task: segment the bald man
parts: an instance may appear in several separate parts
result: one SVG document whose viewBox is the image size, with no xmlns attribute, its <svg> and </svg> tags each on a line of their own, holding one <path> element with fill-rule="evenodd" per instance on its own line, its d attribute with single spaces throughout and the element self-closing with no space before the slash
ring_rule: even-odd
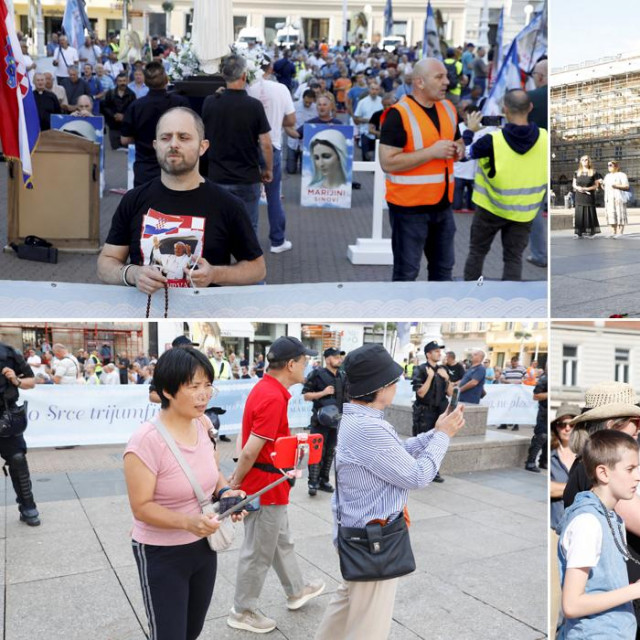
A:
<svg viewBox="0 0 640 640">
<path fill-rule="evenodd" d="M 452 280 L 454 261 L 454 236 L 456 230 L 451 207 L 454 190 L 453 162 L 464 157 L 464 145 L 460 137 L 456 108 L 445 97 L 449 83 L 445 66 L 433 57 L 418 61 L 413 69 L 412 95 L 406 95 L 383 115 L 380 142 L 380 162 L 386 174 L 386 194 L 392 231 L 393 281 L 416 281 L 419 272 L 422 255 L 427 259 L 428 280 L 440 281 Z"/>
<path fill-rule="evenodd" d="M 207 151 L 209 144 L 204 138 L 204 125 L 199 115 L 187 107 L 174 107 L 159 118 L 153 143 L 161 175 L 130 191 L 123 197 L 114 215 L 106 242 L 98 259 L 98 277 L 107 284 L 134 286 L 144 293 L 150 294 L 166 286 L 192 286 L 197 287 L 254 284 L 264 279 L 266 272 L 262 251 L 242 203 L 199 174 L 199 159 Z M 150 261 L 154 243 L 163 229 L 187 232 L 194 229 L 202 230 L 203 247 L 193 259 L 198 269 L 183 266 L 183 276 L 177 283 Z M 174 250 L 175 262 L 180 262 L 187 251 L 185 243 L 176 243 Z M 154 215 L 144 218 L 151 209 Z"/>
</svg>

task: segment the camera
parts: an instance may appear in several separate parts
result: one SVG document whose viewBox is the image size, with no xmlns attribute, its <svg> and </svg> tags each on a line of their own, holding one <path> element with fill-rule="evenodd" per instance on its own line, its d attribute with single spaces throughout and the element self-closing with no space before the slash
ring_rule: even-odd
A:
<svg viewBox="0 0 640 640">
<path fill-rule="evenodd" d="M 494 126 L 498 127 L 502 125 L 503 121 L 503 117 L 498 115 L 499 116 L 483 116 L 481 120 L 481 126 Z"/>
</svg>

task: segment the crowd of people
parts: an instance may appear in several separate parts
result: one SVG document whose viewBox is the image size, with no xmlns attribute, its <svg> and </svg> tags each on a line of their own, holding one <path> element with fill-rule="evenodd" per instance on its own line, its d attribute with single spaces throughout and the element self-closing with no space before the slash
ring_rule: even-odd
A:
<svg viewBox="0 0 640 640">
<path fill-rule="evenodd" d="M 152 384 L 157 355 L 142 352 L 135 356 L 125 352 L 113 354 L 111 346 L 106 343 L 99 347 L 94 347 L 89 350 L 81 348 L 73 352 L 61 343 L 50 344 L 46 339 L 35 345 L 27 345 L 23 353 L 26 362 L 33 370 L 36 384 L 78 384 L 101 385 Z M 258 379 L 264 375 L 265 366 L 264 355 L 260 353 L 251 360 L 245 357 L 239 358 L 232 349 L 227 351 L 221 346 L 207 347 L 205 354 L 213 367 L 216 380 Z"/>
<path fill-rule="evenodd" d="M 451 351 L 442 352 L 445 346 L 437 341 L 431 341 L 424 346 L 425 361 L 421 364 L 417 355 L 411 355 L 404 363 L 404 376 L 410 380 L 415 396 L 413 407 L 413 435 L 430 430 L 446 409 L 455 388 L 458 393 L 460 402 L 477 405 L 486 394 L 485 386 L 496 384 L 522 384 L 533 387 L 533 399 L 538 402 L 538 412 L 533 434 L 524 469 L 537 473 L 542 469 L 547 469 L 547 378 L 545 370 L 538 367 L 538 360 L 532 359 L 528 367 L 521 366 L 519 355 L 512 356 L 507 367 L 492 366 L 483 349 L 473 349 L 468 358 L 461 362 L 457 360 L 455 352 Z M 496 428 L 519 431 L 519 424 L 501 424 Z M 433 481 L 440 482 L 444 481 L 438 474 Z"/>
<path fill-rule="evenodd" d="M 529 81 L 536 89 L 509 91 L 505 97 L 505 126 L 486 127 L 479 115 L 496 73 L 492 52 L 471 43 L 445 50 L 442 63 L 434 58 L 421 59 L 420 46 L 398 46 L 393 52 L 365 42 L 330 45 L 325 41 L 293 46 L 237 49 L 222 61 L 220 71 L 226 87 L 206 98 L 199 114 L 191 110 L 188 98 L 170 89 L 168 53 L 187 45 L 152 37 L 136 59 L 122 60 L 116 36 L 101 42 L 89 35 L 78 51 L 70 46 L 65 35 L 51 36 L 48 50 L 56 71 L 41 73 L 36 62 L 30 70 L 42 128 L 47 130 L 52 113 L 69 113 L 77 116 L 104 115 L 112 148 L 135 144 L 134 186 L 144 191 L 127 193 L 118 209 L 98 269 L 99 278 L 108 283 L 135 286 L 149 294 L 173 281 L 153 266 L 154 273 L 137 269 L 150 266 L 137 249 L 138 217 L 150 207 L 164 215 L 180 217 L 200 194 L 186 193 L 201 184 L 200 165 L 210 183 L 232 195 L 247 215 L 254 234 L 238 220 L 239 209 L 230 219 L 217 211 L 220 198 L 206 187 L 194 189 L 207 198 L 205 221 L 221 229 L 225 252 L 203 247 L 201 255 L 213 269 L 186 267 L 178 287 L 260 283 L 265 280 L 264 260 L 257 236 L 261 194 L 266 198 L 271 252 L 277 254 L 292 250 L 293 243 L 286 233 L 287 203 L 281 194 L 282 171 L 292 174 L 300 172 L 304 124 L 354 125 L 354 147 L 360 149 L 362 160 L 373 161 L 377 141 L 380 145 L 380 162 L 385 172 L 394 261 L 392 280 L 416 280 L 425 255 L 429 280 L 451 280 L 454 262 L 455 212 L 474 213 L 464 278 L 478 280 L 495 235 L 502 235 L 505 280 L 521 280 L 525 248 L 531 246 L 530 263 L 546 267 L 545 205 L 546 195 L 547 61 L 543 58 L 536 64 Z M 348 180 L 346 145 L 323 134 L 312 149 L 313 186 L 340 190 Z M 178 106 L 193 119 L 194 136 L 169 144 L 172 154 L 163 156 L 156 126 Z M 196 143 L 187 153 L 191 137 Z M 202 155 L 209 163 L 198 164 Z"/>
</svg>

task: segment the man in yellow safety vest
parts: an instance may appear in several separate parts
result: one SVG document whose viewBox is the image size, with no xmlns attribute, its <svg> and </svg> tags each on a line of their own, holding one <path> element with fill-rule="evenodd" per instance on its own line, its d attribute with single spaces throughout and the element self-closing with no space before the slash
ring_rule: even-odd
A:
<svg viewBox="0 0 640 640">
<path fill-rule="evenodd" d="M 477 280 L 482 274 L 484 260 L 497 233 L 501 233 L 503 252 L 503 280 L 520 281 L 522 273 L 522 255 L 528 243 L 532 221 L 545 202 L 548 178 L 547 162 L 548 144 L 547 131 L 528 121 L 528 115 L 532 108 L 531 100 L 525 90 L 515 89 L 505 93 L 503 110 L 507 121 L 506 125 L 489 134 L 483 136 L 473 143 L 473 134 L 481 129 L 482 112 L 470 113 L 464 137 L 465 144 L 470 144 L 469 157 L 479 160 L 474 183 L 473 201 L 477 207 L 470 233 L 470 246 L 464 272 L 464 280 Z"/>
</svg>

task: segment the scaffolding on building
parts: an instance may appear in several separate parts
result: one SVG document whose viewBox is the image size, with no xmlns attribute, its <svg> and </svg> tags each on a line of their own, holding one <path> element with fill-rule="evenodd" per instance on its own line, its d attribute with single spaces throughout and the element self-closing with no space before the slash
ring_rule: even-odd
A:
<svg viewBox="0 0 640 640">
<path fill-rule="evenodd" d="M 551 187 L 559 202 L 571 190 L 573 176 L 582 155 L 589 155 L 597 172 L 605 175 L 607 161 L 614 159 L 619 162 L 621 171 L 627 174 L 633 192 L 640 181 L 640 55 L 631 55 L 610 64 L 611 58 L 595 61 L 587 66 L 580 66 L 575 79 L 571 79 L 570 67 L 555 74 L 561 79 L 567 78 L 566 82 L 552 82 L 550 91 L 551 105 L 552 152 L 551 157 Z M 611 75 L 603 75 L 604 68 L 610 69 Z"/>
</svg>

